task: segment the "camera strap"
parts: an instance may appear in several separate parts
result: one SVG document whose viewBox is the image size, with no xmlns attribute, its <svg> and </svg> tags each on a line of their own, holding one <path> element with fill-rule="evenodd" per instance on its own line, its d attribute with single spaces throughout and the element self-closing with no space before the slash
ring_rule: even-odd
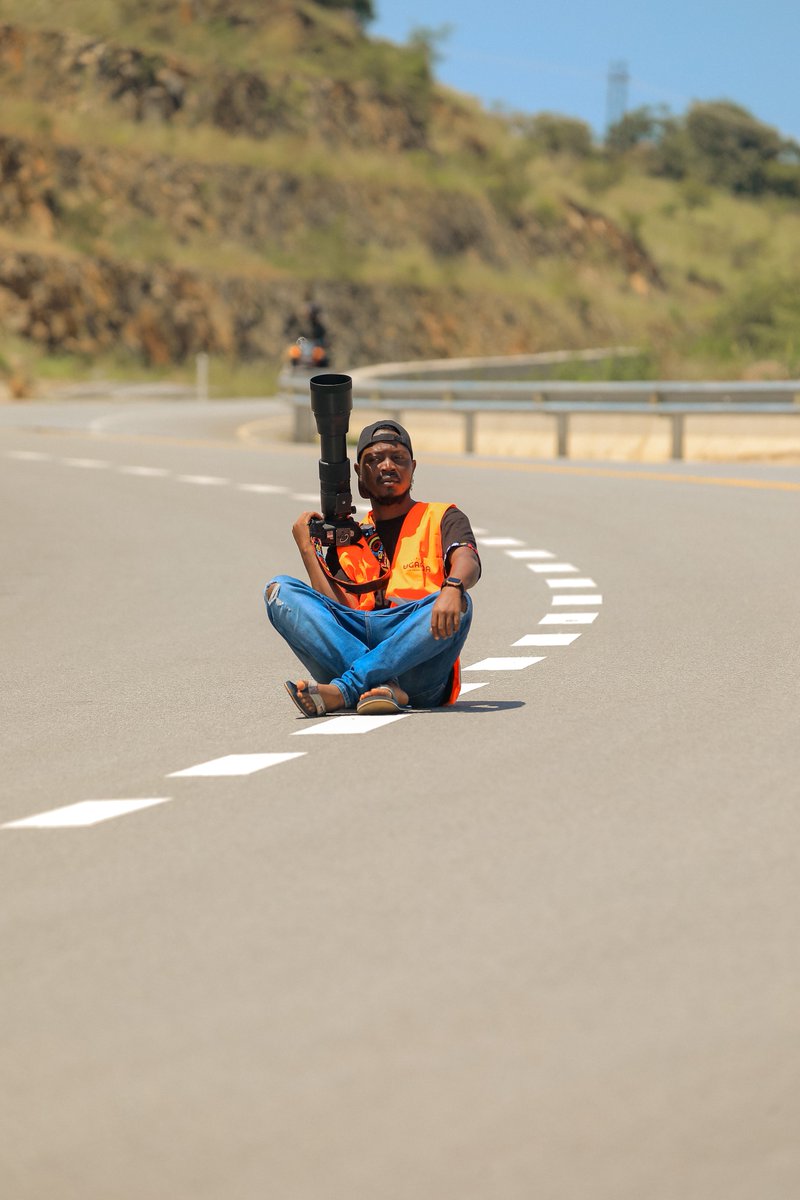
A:
<svg viewBox="0 0 800 1200">
<path fill-rule="evenodd" d="M 338 569 L 335 575 L 328 566 L 328 555 L 330 548 L 325 546 L 319 538 L 312 536 L 311 540 L 318 560 L 326 576 L 345 591 L 360 596 L 384 590 L 388 584 L 391 573 L 391 565 L 375 528 L 372 524 L 361 524 L 362 536 L 358 542 L 334 547 L 338 561 Z"/>
</svg>

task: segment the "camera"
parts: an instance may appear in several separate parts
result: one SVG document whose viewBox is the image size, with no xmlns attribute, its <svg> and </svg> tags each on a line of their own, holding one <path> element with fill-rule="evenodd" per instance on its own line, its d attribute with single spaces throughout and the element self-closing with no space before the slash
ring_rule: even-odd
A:
<svg viewBox="0 0 800 1200">
<path fill-rule="evenodd" d="M 310 381 L 311 403 L 321 444 L 321 454 L 319 465 L 321 519 L 312 519 L 309 523 L 310 535 L 329 547 L 356 544 L 364 533 L 351 515 L 356 511 L 352 502 L 350 464 L 347 456 L 346 439 L 352 407 L 352 378 L 339 373 L 313 376 Z"/>
</svg>

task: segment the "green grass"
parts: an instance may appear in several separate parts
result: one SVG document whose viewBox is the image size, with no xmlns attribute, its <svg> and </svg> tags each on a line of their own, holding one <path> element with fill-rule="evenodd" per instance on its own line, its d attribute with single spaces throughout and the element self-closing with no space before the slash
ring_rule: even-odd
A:
<svg viewBox="0 0 800 1200">
<path fill-rule="evenodd" d="M 90 359 L 79 355 L 48 352 L 30 341 L 7 334 L 0 334 L 0 383 L 13 377 L 27 382 L 31 391 L 25 398 L 58 396 L 58 387 L 81 383 L 158 383 L 181 384 L 193 388 L 196 381 L 196 368 L 193 361 L 167 370 L 145 366 L 138 357 L 121 349 L 113 354 L 99 355 Z M 235 359 L 211 355 L 209 363 L 209 394 L 211 398 L 230 398 L 252 396 L 270 396 L 275 394 L 281 363 L 270 360 L 243 362 Z"/>
<path fill-rule="evenodd" d="M 431 83 L 418 48 L 365 37 L 345 14 L 309 3 L 295 5 L 303 20 L 264 1 L 250 6 L 253 23 L 234 26 L 223 20 L 183 20 L 178 0 L 156 12 L 134 0 L 60 0 L 57 9 L 52 0 L 3 0 L 3 20 L 27 29 L 45 31 L 65 29 L 122 46 L 131 46 L 155 57 L 177 59 L 200 75 L 209 69 L 259 73 L 280 83 L 283 90 L 300 80 L 317 78 L 320 74 L 344 81 L 369 80 L 376 89 L 404 100 L 410 107 L 426 109 L 431 99 Z"/>
<path fill-rule="evenodd" d="M 174 124 L 135 123 L 121 118 L 116 108 L 92 101 L 92 121 L 87 123 L 84 113 L 33 100 L 4 94 L 0 111 L 0 131 L 33 138 L 44 138 L 58 145 L 104 149 L 133 154 L 144 159 L 165 157 L 191 164 L 215 167 L 245 167 L 264 172 L 272 172 L 344 182 L 352 181 L 408 189 L 460 191 L 470 195 L 482 195 L 485 189 L 466 164 L 442 160 L 420 151 L 401 155 L 343 146 L 335 150 L 311 133 L 302 139 L 286 134 L 263 140 L 228 133 L 209 125 L 191 127 Z"/>
</svg>

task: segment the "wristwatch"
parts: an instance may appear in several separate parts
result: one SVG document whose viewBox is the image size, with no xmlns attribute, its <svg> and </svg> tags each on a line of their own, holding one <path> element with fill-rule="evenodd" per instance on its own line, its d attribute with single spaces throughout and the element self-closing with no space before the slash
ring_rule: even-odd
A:
<svg viewBox="0 0 800 1200">
<path fill-rule="evenodd" d="M 441 586 L 441 591 L 446 587 L 454 587 L 460 590 L 462 597 L 464 596 L 464 586 L 462 581 L 459 577 L 451 576 L 446 577 Z"/>
</svg>

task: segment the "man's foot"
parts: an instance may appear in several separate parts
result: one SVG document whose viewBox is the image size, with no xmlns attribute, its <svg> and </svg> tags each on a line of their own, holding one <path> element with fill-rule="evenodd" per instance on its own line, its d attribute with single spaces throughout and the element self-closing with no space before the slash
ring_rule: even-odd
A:
<svg viewBox="0 0 800 1200">
<path fill-rule="evenodd" d="M 356 707 L 357 714 L 389 714 L 401 712 L 407 709 L 409 701 L 408 695 L 396 682 L 383 685 L 367 690 L 360 698 Z"/>
<path fill-rule="evenodd" d="M 315 718 L 344 707 L 344 698 L 338 688 L 333 685 L 317 684 L 312 681 L 301 680 L 296 682 L 286 681 L 284 685 L 290 697 L 303 716 L 307 718 Z"/>
</svg>

